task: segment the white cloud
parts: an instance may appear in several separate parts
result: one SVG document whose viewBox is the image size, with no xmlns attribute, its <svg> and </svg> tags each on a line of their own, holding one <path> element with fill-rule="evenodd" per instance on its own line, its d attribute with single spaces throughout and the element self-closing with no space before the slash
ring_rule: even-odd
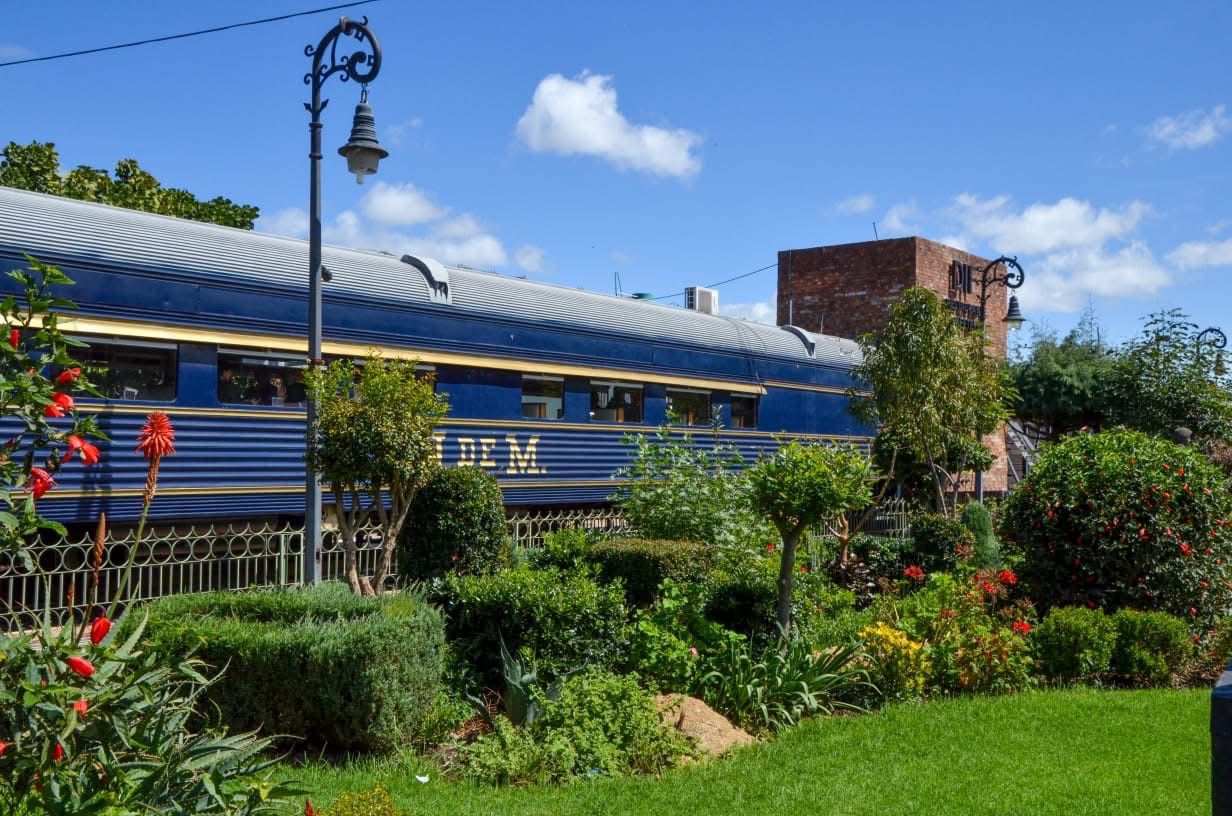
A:
<svg viewBox="0 0 1232 816">
<path fill-rule="evenodd" d="M 11 43 L 0 43 L 0 60 L 10 61 L 11 60 L 20 60 L 33 56 L 33 52 L 22 46 Z"/>
<path fill-rule="evenodd" d="M 261 215 L 256 223 L 255 227 L 258 231 L 295 238 L 301 238 L 307 236 L 309 225 L 308 213 L 299 208 L 286 208 L 270 215 Z"/>
<path fill-rule="evenodd" d="M 963 193 L 956 197 L 950 213 L 960 224 L 964 234 L 1009 254 L 1048 252 L 1096 245 L 1130 235 L 1151 211 L 1150 205 L 1137 201 L 1131 202 L 1121 210 L 1097 209 L 1089 202 L 1068 197 L 1051 204 L 1036 203 L 1020 211 L 1016 210 L 1006 195 L 983 200 L 971 194 Z"/>
<path fill-rule="evenodd" d="M 1020 291 L 1024 309 L 1071 312 L 1084 308 L 1090 295 L 1115 298 L 1152 296 L 1173 283 L 1173 275 L 1156 260 L 1144 241 L 1134 240 L 1119 249 L 1110 251 L 1099 245 L 1070 249 L 1045 255 L 1024 266 L 1027 272 L 1026 282 Z"/>
<path fill-rule="evenodd" d="M 434 203 L 421 191 L 412 184 L 390 184 L 380 180 L 366 193 L 360 203 L 360 207 L 368 218 L 379 224 L 387 226 L 407 226 L 429 222 L 443 217 L 449 210 Z"/>
<path fill-rule="evenodd" d="M 1193 241 L 1183 243 L 1168 255 L 1168 261 L 1180 269 L 1190 269 L 1212 267 L 1232 266 L 1232 238 L 1222 241 Z"/>
<path fill-rule="evenodd" d="M 535 273 L 540 273 L 543 269 L 543 260 L 546 252 L 541 248 L 530 244 L 524 244 L 514 252 L 514 262 L 522 269 L 528 272 Z"/>
<path fill-rule="evenodd" d="M 422 126 L 422 119 L 418 116 L 403 122 L 389 126 L 384 129 L 386 141 L 393 145 L 399 145 L 410 132 L 419 128 Z"/>
<path fill-rule="evenodd" d="M 1226 106 L 1221 104 L 1213 107 L 1209 112 L 1202 109 L 1193 110 L 1173 116 L 1162 116 L 1146 127 L 1147 136 L 1150 143 L 1165 146 L 1174 151 L 1182 149 L 1194 150 L 1211 145 L 1232 130 L 1232 120 L 1226 114 Z"/>
<path fill-rule="evenodd" d="M 1217 235 L 1231 227 L 1232 227 L 1232 218 L 1228 218 L 1217 221 L 1209 225 L 1205 228 L 1207 233 L 1213 236 Z"/>
<path fill-rule="evenodd" d="M 837 203 L 834 208 L 835 212 L 842 215 L 850 215 L 866 213 L 872 210 L 875 205 L 875 199 L 872 195 L 866 194 L 862 194 L 849 197 Z"/>
<path fill-rule="evenodd" d="M 915 202 L 908 202 L 894 205 L 888 210 L 879 224 L 883 230 L 887 232 L 887 237 L 891 237 L 888 233 L 894 233 L 898 235 L 912 234 L 920 231 L 919 227 L 912 222 L 919 214 L 919 209 Z"/>
<path fill-rule="evenodd" d="M 750 303 L 720 305 L 720 315 L 772 325 L 776 325 L 776 308 L 775 304 L 765 301 Z"/>
<path fill-rule="evenodd" d="M 618 108 L 616 91 L 610 84 L 612 77 L 584 72 L 572 80 L 558 73 L 547 76 L 537 86 L 531 102 L 516 125 L 517 134 L 533 151 L 569 155 L 590 155 L 606 159 L 619 167 L 638 170 L 661 176 L 690 178 L 701 170 L 701 159 L 693 152 L 701 143 L 700 134 L 684 129 L 670 129 L 629 122 Z"/>
<path fill-rule="evenodd" d="M 393 184 L 377 183 L 360 201 L 356 209 L 340 212 L 332 222 L 323 225 L 323 238 L 330 244 L 362 249 L 386 251 L 395 255 L 408 254 L 427 256 L 446 263 L 490 269 L 507 265 L 509 257 L 502 242 L 473 215 L 466 213 L 447 218 L 449 208 L 434 202 L 411 184 Z M 299 237 L 307 234 L 308 216 L 302 209 L 290 208 L 259 219 L 256 226 L 260 231 Z"/>
<path fill-rule="evenodd" d="M 630 263 L 632 259 L 628 253 L 621 250 L 613 250 L 610 254 L 611 259 L 616 263 L 623 265 Z"/>
</svg>

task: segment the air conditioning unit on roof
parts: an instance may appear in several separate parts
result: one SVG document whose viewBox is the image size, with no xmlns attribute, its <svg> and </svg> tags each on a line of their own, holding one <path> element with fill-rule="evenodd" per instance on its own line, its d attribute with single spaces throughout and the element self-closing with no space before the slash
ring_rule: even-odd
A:
<svg viewBox="0 0 1232 816">
<path fill-rule="evenodd" d="M 698 286 L 689 286 L 684 289 L 686 308 L 708 314 L 718 314 L 719 308 L 719 294 L 717 290 Z"/>
</svg>

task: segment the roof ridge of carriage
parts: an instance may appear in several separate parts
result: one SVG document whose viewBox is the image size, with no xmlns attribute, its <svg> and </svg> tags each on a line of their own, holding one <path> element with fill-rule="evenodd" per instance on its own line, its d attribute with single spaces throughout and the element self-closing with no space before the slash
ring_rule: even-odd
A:
<svg viewBox="0 0 1232 816">
<path fill-rule="evenodd" d="M 849 367 L 860 361 L 858 345 L 851 340 L 810 332 L 797 327 L 780 327 L 633 298 L 407 256 L 402 258 L 381 250 L 351 248 L 324 244 L 323 262 L 333 275 L 324 292 L 351 297 L 362 296 L 420 304 L 436 303 L 432 270 L 445 270 L 451 307 L 487 313 L 500 318 L 545 321 L 684 344 L 722 347 L 732 351 Z M 81 257 L 100 263 L 196 275 L 237 279 L 250 283 L 306 290 L 307 240 L 278 234 L 196 221 L 105 204 L 0 186 L 0 252 L 7 247 L 45 259 Z"/>
</svg>

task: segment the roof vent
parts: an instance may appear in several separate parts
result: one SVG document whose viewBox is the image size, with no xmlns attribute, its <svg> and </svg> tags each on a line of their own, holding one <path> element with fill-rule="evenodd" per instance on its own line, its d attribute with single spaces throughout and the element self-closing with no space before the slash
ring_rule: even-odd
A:
<svg viewBox="0 0 1232 816">
<path fill-rule="evenodd" d="M 716 315 L 719 310 L 719 294 L 717 290 L 698 286 L 689 286 L 684 289 L 686 308 L 707 314 Z"/>
<path fill-rule="evenodd" d="M 429 290 L 430 302 L 448 305 L 452 303 L 450 287 L 450 279 L 448 269 L 440 263 L 432 259 L 426 258 L 419 258 L 409 255 L 403 255 L 400 261 L 414 267 L 423 274 Z"/>
<path fill-rule="evenodd" d="M 783 325 L 780 328 L 796 336 L 802 342 L 809 357 L 815 356 L 816 343 L 806 331 L 796 326 L 790 325 Z"/>
</svg>

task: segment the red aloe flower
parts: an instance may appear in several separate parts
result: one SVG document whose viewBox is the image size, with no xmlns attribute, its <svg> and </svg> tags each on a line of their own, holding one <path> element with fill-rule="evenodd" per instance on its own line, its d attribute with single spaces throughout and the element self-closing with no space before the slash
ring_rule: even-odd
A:
<svg viewBox="0 0 1232 816">
<path fill-rule="evenodd" d="M 32 467 L 30 473 L 29 482 L 31 491 L 35 499 L 39 499 L 51 489 L 56 483 L 50 474 L 44 469 L 37 467 Z"/>
<path fill-rule="evenodd" d="M 1017 584 L 1018 580 L 1016 575 L 1012 570 L 1004 569 L 998 573 L 998 580 L 1002 583 L 1008 586 L 1013 586 Z"/>
<path fill-rule="evenodd" d="M 0 740 L 0 757 L 2 757 L 9 747 L 9 743 L 4 741 Z"/>
<path fill-rule="evenodd" d="M 903 573 L 904 577 L 908 578 L 915 581 L 922 581 L 925 577 L 925 573 L 921 567 L 917 565 L 911 565 L 904 569 Z"/>
<path fill-rule="evenodd" d="M 99 616 L 93 621 L 90 631 L 90 639 L 92 644 L 96 646 L 100 644 L 107 635 L 111 628 L 112 624 L 110 620 L 103 616 Z"/>
<path fill-rule="evenodd" d="M 88 711 L 89 707 L 88 701 L 84 699 L 80 699 L 73 704 L 73 710 L 77 713 L 78 717 L 84 719 Z"/>
<path fill-rule="evenodd" d="M 53 750 L 53 758 L 56 762 L 63 760 L 64 756 L 64 750 L 61 744 L 57 742 Z"/>
<path fill-rule="evenodd" d="M 174 454 L 174 446 L 175 432 L 168 417 L 164 412 L 156 411 L 149 414 L 146 422 L 139 433 L 136 450 L 149 460 L 155 460 Z"/>
<path fill-rule="evenodd" d="M 20 340 L 20 331 L 16 328 L 11 328 L 9 334 L 9 343 L 11 347 L 15 349 L 19 346 Z"/>
<path fill-rule="evenodd" d="M 1029 622 L 1020 619 L 1012 622 L 1011 625 L 1011 630 L 1016 633 L 1021 635 L 1025 635 L 1029 634 L 1032 628 Z"/>
<path fill-rule="evenodd" d="M 766 545 L 766 550 L 769 552 L 774 552 L 776 548 L 776 546 L 772 543 Z"/>
<path fill-rule="evenodd" d="M 66 661 L 69 668 L 77 674 L 83 677 L 91 677 L 95 670 L 93 665 L 87 660 L 79 656 L 71 656 Z"/>
<path fill-rule="evenodd" d="M 56 380 L 57 384 L 67 385 L 76 381 L 82 372 L 80 367 L 65 368 L 57 377 Z"/>
<path fill-rule="evenodd" d="M 87 466 L 97 463 L 99 460 L 99 452 L 97 447 L 88 441 L 77 435 L 73 434 L 68 436 L 66 440 L 68 448 L 64 457 L 63 461 L 66 462 L 70 460 L 75 452 L 79 452 L 82 460 Z"/>
</svg>

